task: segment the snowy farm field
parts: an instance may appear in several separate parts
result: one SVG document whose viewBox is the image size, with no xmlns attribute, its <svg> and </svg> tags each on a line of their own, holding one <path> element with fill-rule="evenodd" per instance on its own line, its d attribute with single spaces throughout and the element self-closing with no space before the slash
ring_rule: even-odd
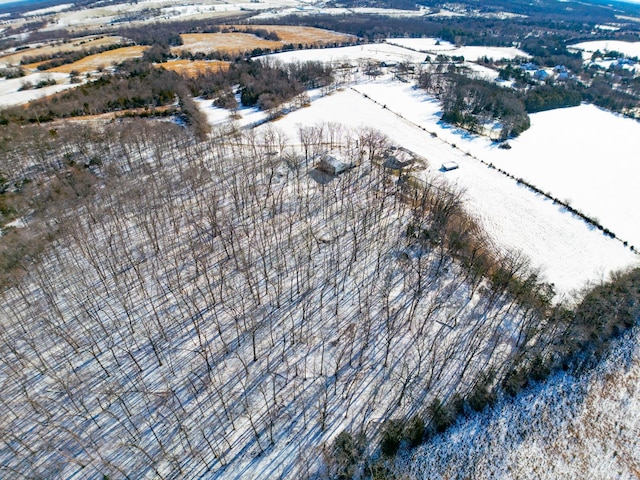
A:
<svg viewBox="0 0 640 480">
<path fill-rule="evenodd" d="M 425 157 L 430 164 L 427 173 L 463 190 L 468 211 L 476 217 L 498 249 L 505 251 L 519 251 L 530 259 L 533 267 L 540 269 L 543 278 L 552 283 L 560 295 L 568 295 L 585 287 L 588 283 L 602 281 L 612 271 L 637 264 L 638 257 L 620 242 L 611 239 L 544 197 L 533 192 L 485 165 L 476 157 L 467 155 L 468 149 L 480 156 L 497 150 L 487 139 L 470 137 L 441 124 L 438 119 L 438 104 L 406 84 L 387 80 L 359 84 L 313 102 L 311 107 L 294 112 L 279 120 L 276 125 L 292 136 L 301 125 L 316 125 L 319 118 L 353 128 L 366 125 L 384 132 L 395 142 Z M 450 172 L 440 172 L 441 165 L 449 161 L 456 161 L 461 168 Z M 630 203 L 634 206 L 635 190 L 631 189 L 625 192 Z M 607 197 L 602 195 L 601 200 L 607 206 Z M 507 157 L 512 151 L 503 151 Z"/>
<path fill-rule="evenodd" d="M 561 199 L 565 200 L 577 209 L 597 219 L 621 239 L 636 247 L 640 245 L 640 212 L 637 207 L 640 200 L 637 181 L 640 176 L 640 164 L 637 160 L 639 152 L 640 123 L 589 105 L 539 113 L 531 115 L 532 127 L 517 139 L 510 141 L 511 150 L 504 150 L 489 146 L 482 154 L 483 158 Z"/>
<path fill-rule="evenodd" d="M 299 50 L 268 55 L 268 58 L 272 58 L 285 63 L 294 62 L 317 61 L 328 62 L 338 64 L 345 61 L 357 62 L 361 60 L 377 61 L 381 62 L 386 61 L 405 61 L 415 63 L 419 63 L 423 61 L 425 57 L 423 53 L 414 51 L 398 46 L 386 43 L 380 43 L 366 44 L 355 46 L 332 48 Z"/>
<path fill-rule="evenodd" d="M 640 213 L 636 207 L 639 198 L 634 180 L 640 173 L 640 165 L 634 161 L 638 152 L 637 138 L 640 138 L 640 123 L 589 105 L 532 114 L 531 119 L 532 126 L 518 138 L 509 141 L 510 149 L 503 149 L 486 137 L 473 135 L 445 124 L 439 120 L 441 113 L 439 102 L 411 86 L 397 82 L 381 81 L 358 85 L 357 89 L 407 120 L 426 129 L 463 152 L 500 168 L 518 178 L 522 178 L 554 197 L 569 203 L 580 211 L 596 219 L 630 245 L 640 246 Z"/>
<path fill-rule="evenodd" d="M 237 53 L 246 52 L 256 49 L 270 49 L 277 50 L 288 44 L 314 46 L 352 41 L 355 37 L 310 27 L 299 27 L 261 25 L 257 26 L 229 26 L 233 29 L 238 31 L 230 32 L 194 34 L 186 34 L 180 35 L 184 44 L 171 48 L 174 53 L 186 51 L 193 53 L 201 52 L 206 53 L 217 51 L 227 53 Z M 250 32 L 244 33 L 243 31 L 252 28 L 258 28 L 276 33 L 280 40 L 269 40 L 258 37 Z"/>
<path fill-rule="evenodd" d="M 231 53 L 247 52 L 257 48 L 270 49 L 276 49 L 282 46 L 281 42 L 273 40 L 266 40 L 249 33 L 235 32 L 229 33 L 214 33 L 192 34 L 185 34 L 181 35 L 183 45 L 172 47 L 172 51 L 176 53 L 186 51 L 193 53 L 201 52 L 208 53 L 217 51 Z"/>
<path fill-rule="evenodd" d="M 461 56 L 470 61 L 477 61 L 485 57 L 491 58 L 495 60 L 522 58 L 530 58 L 527 53 L 514 47 L 500 47 L 468 46 L 458 47 L 448 42 L 432 38 L 400 38 L 396 39 L 388 39 L 387 42 L 399 46 L 429 54 L 441 54 L 451 56 Z"/>
<path fill-rule="evenodd" d="M 233 16 L 247 12 L 275 11 L 285 8 L 296 8 L 300 6 L 299 2 L 295 0 L 263 0 L 256 2 L 241 0 L 237 1 L 211 2 L 204 0 L 194 0 L 178 4 L 168 0 L 152 0 L 141 2 L 124 2 L 79 9 L 73 8 L 63 11 L 49 11 L 40 15 L 48 20 L 47 30 L 70 29 L 74 31 L 93 31 L 103 29 L 111 25 L 120 23 L 139 24 L 150 21 L 159 22 Z"/>
<path fill-rule="evenodd" d="M 602 53 L 613 52 L 618 52 L 628 57 L 640 57 L 640 42 L 632 42 L 616 40 L 599 40 L 595 41 L 581 42 L 570 46 L 569 48 L 578 51 L 582 51 L 585 59 L 590 59 L 592 54 L 597 51 Z"/>
<path fill-rule="evenodd" d="M 356 37 L 326 30 L 318 28 L 299 26 L 275 25 L 265 25 L 261 24 L 256 26 L 236 25 L 231 27 L 238 29 L 257 28 L 264 29 L 277 34 L 283 44 L 288 44 L 310 46 L 316 46 L 346 42 L 356 40 Z"/>
<path fill-rule="evenodd" d="M 77 86 L 69 82 L 69 78 L 68 74 L 42 72 L 44 73 L 33 73 L 20 78 L 0 80 L 0 107 L 9 107 L 24 104 L 30 101 L 60 92 L 73 87 Z M 51 81 L 55 81 L 56 85 L 50 85 L 42 88 L 25 90 L 23 87 L 26 83 L 37 84 L 43 81 Z"/>
</svg>

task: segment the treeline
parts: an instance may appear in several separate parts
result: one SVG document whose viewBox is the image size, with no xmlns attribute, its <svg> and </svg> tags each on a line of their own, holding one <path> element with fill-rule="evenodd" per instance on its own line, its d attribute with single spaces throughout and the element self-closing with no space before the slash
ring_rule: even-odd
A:
<svg viewBox="0 0 640 480">
<path fill-rule="evenodd" d="M 518 90 L 502 87 L 492 82 L 468 77 L 455 72 L 441 72 L 425 71 L 419 76 L 418 85 L 438 98 L 442 103 L 442 120 L 475 133 L 483 133 L 487 125 L 491 127 L 497 122 L 502 126 L 499 139 L 517 136 L 531 126 L 528 114 L 559 108 L 576 106 L 585 101 L 616 111 L 623 111 L 638 102 L 629 95 L 613 89 L 608 82 L 596 79 L 589 88 L 573 82 L 538 84 L 531 82 Z M 509 76 L 509 69 L 504 69 L 505 76 Z"/>
<path fill-rule="evenodd" d="M 533 28 L 539 29 L 547 35 L 564 39 L 589 34 L 593 24 L 559 22 L 561 23 L 551 23 L 543 17 L 536 19 L 530 18 L 524 19 L 514 18 L 507 22 L 495 19 L 469 16 L 461 17 L 443 17 L 435 16 L 413 17 L 392 17 L 351 13 L 347 15 L 291 15 L 267 20 L 269 24 L 298 25 L 310 26 L 352 34 L 367 41 L 376 41 L 391 37 L 434 37 L 461 45 L 510 46 L 517 44 L 524 44 Z M 557 54 L 551 47 L 548 53 Z M 257 25 L 260 23 L 254 20 L 253 24 Z"/>
<path fill-rule="evenodd" d="M 366 7 L 411 10 L 417 10 L 421 2 L 417 2 L 413 0 L 346 0 L 348 1 L 328 2 L 329 5 L 338 7 L 351 8 Z"/>
<path fill-rule="evenodd" d="M 550 85 L 539 85 L 527 91 L 524 97 L 524 103 L 527 112 L 532 113 L 571 106 L 577 106 L 582 102 L 583 96 L 579 90 L 569 86 L 561 85 L 554 86 Z"/>
<path fill-rule="evenodd" d="M 128 61 L 120 65 L 114 74 L 106 74 L 94 81 L 46 99 L 36 100 L 23 107 L 14 107 L 0 111 L 0 125 L 11 123 L 23 124 L 48 122 L 55 119 L 98 114 L 144 108 L 151 109 L 147 114 L 156 115 L 181 114 L 186 124 L 193 126 L 203 136 L 207 130 L 206 121 L 191 99 L 192 95 L 215 99 L 218 105 L 228 108 L 237 108 L 234 90 L 239 85 L 241 103 L 245 106 L 256 106 L 265 110 L 273 109 L 301 94 L 307 89 L 323 87 L 333 82 L 332 68 L 320 62 L 296 63 L 285 65 L 265 61 L 239 60 L 231 64 L 228 69 L 204 73 L 194 78 L 185 78 L 174 72 L 152 66 L 150 62 L 162 58 L 163 48 L 156 44 L 144 58 Z M 155 112 L 154 107 L 172 107 Z M 134 115 L 146 115 L 139 112 Z"/>
<path fill-rule="evenodd" d="M 243 106 L 257 106 L 264 110 L 272 109 L 304 92 L 306 89 L 317 88 L 328 85 L 333 81 L 332 68 L 320 62 L 311 62 L 295 63 L 284 65 L 272 62 L 249 60 L 240 60 L 231 64 L 228 70 L 204 73 L 187 80 L 191 91 L 194 96 L 202 96 L 206 98 L 215 99 L 218 105 L 227 108 L 235 108 L 234 89 L 237 85 L 240 93 L 240 99 Z"/>
<path fill-rule="evenodd" d="M 461 127 L 475 133 L 483 133 L 486 125 L 498 122 L 503 126 L 499 137 L 503 140 L 511 136 L 516 136 L 530 127 L 530 121 L 522 97 L 515 91 L 503 88 L 491 82 L 472 78 L 456 73 L 441 73 L 423 72 L 419 78 L 418 85 L 429 93 L 433 94 L 441 101 L 443 110 L 442 120 Z"/>
<path fill-rule="evenodd" d="M 180 35 L 186 33 L 215 33 L 221 30 L 223 23 L 230 22 L 237 23 L 248 17 L 250 14 L 240 14 L 235 17 L 226 17 L 222 19 L 211 18 L 203 20 L 193 20 L 155 23 L 151 23 L 134 27 L 126 26 L 117 29 L 115 33 L 124 37 L 130 39 L 139 45 L 153 45 L 176 46 L 182 45 L 182 40 Z"/>
<path fill-rule="evenodd" d="M 136 108 L 165 106 L 177 101 L 177 97 L 185 97 L 188 93 L 181 77 L 175 73 L 154 67 L 138 60 L 123 63 L 113 75 L 105 75 L 96 80 L 64 93 L 29 103 L 26 107 L 17 107 L 4 110 L 0 114 L 0 122 L 5 123 L 11 122 L 20 124 L 46 122 L 58 118 L 65 118 L 77 116 L 98 114 Z"/>
</svg>

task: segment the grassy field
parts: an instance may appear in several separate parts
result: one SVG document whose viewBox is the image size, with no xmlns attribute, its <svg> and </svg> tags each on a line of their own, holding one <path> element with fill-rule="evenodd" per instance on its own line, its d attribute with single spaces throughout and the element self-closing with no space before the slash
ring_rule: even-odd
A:
<svg viewBox="0 0 640 480">
<path fill-rule="evenodd" d="M 289 44 L 311 46 L 323 45 L 350 41 L 356 39 L 353 36 L 312 27 L 296 26 L 266 25 L 246 26 L 239 25 L 233 27 L 239 30 L 249 28 L 259 28 L 274 32 L 280 37 L 282 43 Z"/>
<path fill-rule="evenodd" d="M 258 37 L 252 34 L 237 32 L 229 33 L 214 33 L 192 34 L 182 34 L 183 45 L 172 48 L 172 52 L 177 53 L 184 51 L 194 52 L 203 52 L 207 53 L 216 51 L 227 53 L 240 53 L 252 50 L 256 48 L 275 49 L 282 47 L 282 42 L 265 40 Z"/>
<path fill-rule="evenodd" d="M 8 65 L 19 65 L 23 58 L 44 55 L 50 55 L 62 52 L 70 52 L 79 51 L 84 49 L 99 48 L 120 43 L 124 40 L 118 36 L 92 36 L 74 39 L 73 41 L 63 43 L 59 42 L 35 48 L 28 49 L 0 57 L 0 63 L 4 63 Z"/>
<path fill-rule="evenodd" d="M 183 45 L 171 48 L 174 53 L 179 53 L 183 51 L 208 53 L 216 51 L 230 54 L 247 52 L 257 48 L 270 49 L 278 49 L 287 44 L 311 46 L 317 46 L 345 42 L 355 38 L 351 36 L 311 27 L 259 25 L 255 26 L 245 26 L 232 26 L 232 28 L 239 30 L 253 29 L 257 28 L 275 32 L 281 40 L 266 40 L 250 33 L 236 32 L 189 34 L 182 34 Z"/>
<path fill-rule="evenodd" d="M 175 60 L 160 64 L 160 66 L 166 69 L 177 73 L 184 76 L 195 76 L 201 73 L 213 71 L 217 71 L 228 68 L 228 62 L 218 61 L 203 61 Z"/>
<path fill-rule="evenodd" d="M 144 46 L 132 46 L 115 49 L 94 55 L 88 56 L 76 62 L 70 64 L 64 65 L 47 70 L 48 72 L 69 73 L 73 71 L 84 73 L 97 70 L 101 68 L 107 67 L 115 63 L 119 63 L 129 59 L 142 57 L 143 53 L 148 47 Z"/>
</svg>

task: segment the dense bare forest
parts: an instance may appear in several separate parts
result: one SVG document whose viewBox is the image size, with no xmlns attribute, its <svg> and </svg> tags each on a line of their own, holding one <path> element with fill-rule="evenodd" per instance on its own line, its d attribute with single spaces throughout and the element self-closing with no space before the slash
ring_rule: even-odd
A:
<svg viewBox="0 0 640 480">
<path fill-rule="evenodd" d="M 140 124 L 109 127 L 98 133 L 85 128 L 45 135 L 39 150 L 28 144 L 7 152 L 8 179 L 28 177 L 40 186 L 23 230 L 25 241 L 51 242 L 36 255 L 25 255 L 18 261 L 2 301 L 2 381 L 4 464 L 15 475 L 69 476 L 77 467 L 101 474 L 139 476 L 152 472 L 168 479 L 268 458 L 273 472 L 311 472 L 319 459 L 318 440 L 340 428 L 376 435 L 379 419 L 417 413 L 434 398 L 468 394 L 487 370 L 503 370 L 540 315 L 536 309 L 521 307 L 506 287 L 486 289 L 481 272 L 453 261 L 453 243 L 440 238 L 459 208 L 459 195 L 427 187 L 408 202 L 388 171 L 376 165 L 386 148 L 384 136 L 372 131 L 348 132 L 335 125 L 300 131 L 306 154 L 294 154 L 277 130 L 267 129 L 258 133 L 220 132 L 208 142 L 196 143 L 177 126 Z M 329 144 L 361 165 L 343 177 L 330 179 L 313 169 L 313 158 Z M 408 225 L 421 235 L 406 235 Z"/>
<path fill-rule="evenodd" d="M 609 10 L 582 5 L 577 13 L 555 12 L 545 35 L 531 36 L 527 27 L 549 23 L 543 8 L 526 6 L 532 18 L 436 17 L 439 2 L 426 2 L 434 14 L 424 18 L 353 15 L 284 16 L 269 22 L 321 26 L 360 35 L 357 44 L 390 36 L 433 36 L 456 44 L 518 45 L 540 66 L 566 65 L 577 75 L 560 82 L 534 80 L 522 70 L 525 60 L 477 60 L 513 88 L 475 77 L 461 67 L 465 60 L 439 55 L 392 67 L 376 60 L 282 63 L 267 58 L 251 59 L 251 53 L 175 52 L 183 33 L 225 32 L 220 19 L 178 21 L 130 27 L 125 13 L 106 30 L 123 36 L 123 44 L 150 45 L 141 58 L 86 74 L 71 73 L 74 89 L 0 111 L 0 407 L 0 478 L 229 478 L 396 479 L 395 454 L 416 448 L 449 429 L 460 417 L 481 411 L 501 397 L 514 396 L 559 370 L 590 369 L 609 348 L 611 341 L 636 325 L 640 314 L 640 269 L 619 272 L 575 295 L 575 304 L 562 303 L 525 256 L 492 243 L 465 208 L 465 192 L 426 173 L 428 160 L 396 144 L 376 129 L 321 122 L 280 131 L 273 119 L 311 104 L 310 95 L 335 94 L 341 74 L 374 78 L 384 71 L 405 83 L 410 79 L 441 103 L 438 119 L 479 134 L 496 124 L 496 141 L 517 136 L 530 127 L 529 113 L 587 102 L 626 113 L 638 104 L 640 84 L 630 71 L 612 66 L 607 72 L 584 66 L 581 56 L 565 46 L 590 34 L 591 25 L 565 17 L 612 21 Z M 220 69 L 182 76 L 162 66 L 177 55 L 187 59 L 228 58 Z M 263 109 L 257 122 L 211 126 L 204 113 L 211 104 L 237 119 L 240 106 Z M 522 179 L 500 171 L 612 237 L 616 236 L 596 221 Z M 111 47 L 25 58 L 25 62 L 44 61 L 43 70 Z M 70 31 L 32 32 L 31 41 L 70 38 Z M 277 34 L 257 24 L 247 30 L 262 38 L 277 39 Z M 350 167 L 340 174 L 327 173 L 321 166 L 336 161 Z M 24 65 L 4 68 L 7 78 L 25 74 Z M 17 34 L 40 25 L 36 19 L 7 33 Z M 241 12 L 228 20 L 247 25 L 251 13 Z M 381 5 L 407 7 L 405 0 L 385 0 Z M 495 0 L 490 13 L 500 12 L 504 1 Z M 18 48 L 15 38 L 5 38 L 2 45 Z M 616 39 L 629 35 L 628 27 L 620 27 Z M 426 138 L 443 137 L 422 127 Z M 110 121 L 98 114 L 120 112 Z M 518 12 L 527 2 L 512 3 Z"/>
<path fill-rule="evenodd" d="M 3 259 L 10 266 L 1 301 L 1 354 L 3 466 L 8 475 L 64 478 L 76 474 L 135 478 L 150 475 L 166 478 L 241 472 L 257 466 L 272 476 L 340 475 L 355 468 L 380 468 L 365 460 L 382 434 L 382 452 L 395 453 L 403 438 L 418 444 L 431 431 L 441 431 L 465 408 L 483 409 L 502 378 L 515 393 L 532 376 L 542 378 L 556 359 L 579 347 L 570 341 L 580 327 L 587 345 L 593 336 L 570 310 L 556 309 L 548 322 L 550 291 L 516 254 L 496 259 L 471 220 L 461 211 L 461 195 L 442 186 L 402 181 L 384 163 L 390 146 L 384 136 L 373 130 L 351 131 L 334 124 L 300 128 L 298 139 L 289 139 L 272 127 L 246 132 L 221 129 L 204 142 L 196 142 L 186 130 L 168 123 L 152 124 L 141 120 L 91 128 L 33 129 L 23 141 L 5 142 L 4 179 L 26 226 L 2 237 Z M 359 166 L 340 177 L 329 176 L 313 166 L 327 148 Z M 594 293 L 593 304 L 601 308 L 604 297 L 621 312 L 628 296 Z M 323 458 L 323 443 L 345 430 L 333 447 L 343 453 Z M 344 461 L 344 444 L 359 453 Z M 603 323 L 598 330 L 607 339 L 612 325 Z M 632 319 L 618 315 L 621 328 Z"/>
</svg>

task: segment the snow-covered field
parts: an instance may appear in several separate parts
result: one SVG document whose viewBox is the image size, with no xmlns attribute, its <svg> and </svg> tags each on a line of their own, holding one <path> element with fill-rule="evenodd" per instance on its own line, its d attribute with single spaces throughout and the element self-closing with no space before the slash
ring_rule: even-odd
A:
<svg viewBox="0 0 640 480">
<path fill-rule="evenodd" d="M 511 59 L 518 57 L 528 57 L 526 53 L 512 47 L 505 48 L 491 47 L 456 47 L 446 42 L 436 45 L 438 39 L 427 38 L 423 39 L 388 39 L 384 42 L 350 47 L 331 48 L 318 50 L 317 49 L 299 50 L 268 55 L 285 63 L 296 61 L 313 61 L 338 62 L 343 60 L 354 61 L 365 59 L 370 59 L 380 61 L 402 61 L 420 63 L 426 59 L 425 54 L 437 54 L 441 53 L 450 56 L 464 56 L 465 60 L 475 62 L 485 57 L 496 59 L 506 58 Z"/>
<path fill-rule="evenodd" d="M 588 41 L 579 43 L 569 46 L 569 48 L 582 51 L 584 58 L 589 59 L 595 51 L 600 50 L 602 53 L 614 51 L 622 53 L 626 56 L 631 57 L 640 57 L 640 42 L 632 42 L 616 40 L 599 40 L 597 41 Z"/>
<path fill-rule="evenodd" d="M 477 217 L 498 249 L 519 251 L 531 259 L 533 267 L 541 269 L 543 277 L 554 284 L 559 295 L 567 295 L 586 286 L 590 282 L 598 282 L 606 278 L 610 272 L 638 264 L 638 257 L 619 242 L 612 240 L 544 197 L 536 194 L 512 180 L 485 166 L 476 158 L 466 155 L 468 151 L 496 162 L 502 156 L 505 170 L 510 168 L 507 162 L 519 161 L 528 144 L 521 148 L 516 141 L 512 150 L 499 150 L 485 138 L 473 137 L 439 122 L 439 106 L 437 102 L 406 84 L 385 80 L 363 83 L 315 101 L 312 106 L 296 111 L 277 121 L 277 126 L 293 137 L 300 125 L 314 125 L 320 122 L 335 122 L 354 127 L 367 125 L 385 133 L 391 140 L 420 154 L 430 161 L 429 173 L 465 190 L 468 211 Z M 611 184 L 607 190 L 584 187 L 581 179 L 563 178 L 552 185 L 560 190 L 551 192 L 559 198 L 566 192 L 583 192 L 596 198 L 602 214 L 600 220 L 605 224 L 621 217 L 632 229 L 639 224 L 616 212 L 606 216 L 611 194 L 616 193 L 629 203 L 628 211 L 632 219 L 638 215 L 631 207 L 637 204 L 635 189 L 629 187 L 631 182 Z M 532 155 L 527 157 L 530 170 L 538 173 L 541 179 L 556 179 L 556 173 L 540 162 L 532 163 L 537 157 Z M 592 166 L 591 175 L 598 176 L 599 156 L 593 145 L 585 145 L 583 152 L 590 153 L 590 160 L 580 163 Z M 439 171 L 442 163 L 454 160 L 461 166 L 458 170 L 444 173 Z M 636 167 L 621 162 L 620 166 L 632 180 Z M 532 140 L 533 145 L 546 133 L 534 127 L 530 132 L 540 136 Z M 631 154 L 631 144 L 619 145 L 621 153 Z M 568 143 L 557 146 L 569 150 L 573 144 Z M 543 144 L 538 146 L 548 154 L 550 149 Z M 550 113 L 562 115 L 564 110 Z M 598 141 L 592 135 L 589 140 Z"/>
<path fill-rule="evenodd" d="M 244 11 L 266 11 L 300 7 L 300 2 L 296 0 L 262 0 L 258 2 L 242 0 L 238 1 L 211 2 L 200 0 L 192 0 L 188 2 L 177 4 L 168 0 L 152 0 L 130 3 L 124 2 L 83 9 L 48 13 L 50 21 L 46 29 L 52 30 L 64 28 L 99 28 L 113 22 L 119 22 L 124 16 L 139 15 L 141 20 L 148 13 L 157 9 L 161 13 L 153 19 L 159 21 L 195 18 L 203 18 L 213 15 L 223 15 L 227 13 L 236 13 Z"/>
<path fill-rule="evenodd" d="M 441 480 L 453 478 L 532 479 L 555 478 L 569 479 L 636 480 L 640 475 L 640 333 L 637 328 L 627 335 L 596 370 L 581 377 L 563 373 L 555 375 L 542 385 L 523 394 L 515 400 L 506 400 L 464 422 L 398 461 L 394 469 L 400 478 L 409 480 L 426 479 Z"/>
<path fill-rule="evenodd" d="M 458 47 L 445 41 L 439 41 L 433 38 L 396 38 L 392 39 L 386 39 L 388 43 L 427 53 L 431 53 L 442 54 L 450 56 L 462 56 L 469 61 L 477 61 L 482 58 L 487 57 L 495 60 L 521 58 L 530 58 L 527 53 L 514 47 L 496 47 L 474 46 L 466 46 Z"/>
<path fill-rule="evenodd" d="M 40 9 L 33 10 L 23 13 L 23 16 L 29 17 L 30 16 L 39 16 L 48 14 L 61 12 L 70 8 L 75 5 L 72 3 L 65 3 L 67 4 L 62 4 Z"/>
<path fill-rule="evenodd" d="M 268 55 L 269 58 L 275 59 L 284 63 L 314 61 L 319 61 L 338 64 L 342 62 L 355 62 L 369 59 L 381 62 L 384 61 L 404 61 L 418 63 L 423 61 L 425 57 L 422 53 L 413 51 L 402 47 L 385 43 L 375 43 L 356 46 L 332 48 L 297 50 Z"/>
<path fill-rule="evenodd" d="M 340 7 L 326 7 L 321 4 L 315 5 L 311 4 L 300 6 L 301 5 L 286 8 L 272 9 L 262 12 L 255 17 L 255 19 L 264 19 L 275 18 L 290 15 L 304 16 L 309 15 L 341 15 L 356 14 L 381 15 L 395 17 L 422 17 L 429 13 L 428 9 L 424 7 L 416 10 L 411 10 L 393 9 L 369 7 L 356 7 L 352 8 Z"/>
<path fill-rule="evenodd" d="M 78 85 L 69 83 L 69 75 L 60 73 L 34 73 L 20 78 L 12 79 L 0 79 L 0 107 L 7 107 L 24 104 L 32 100 L 40 98 L 60 92 L 69 88 L 75 87 Z M 24 90 L 20 91 L 20 88 L 26 83 L 36 84 L 41 81 L 51 79 L 61 83 L 37 89 Z"/>
<path fill-rule="evenodd" d="M 482 154 L 483 158 L 546 191 L 550 191 L 558 198 L 570 201 L 572 206 L 596 218 L 618 236 L 636 246 L 640 246 L 640 192 L 637 187 L 640 176 L 640 163 L 637 158 L 640 153 L 640 123 L 600 109 L 591 105 L 582 106 L 539 113 L 531 115 L 532 126 L 517 139 L 510 141 L 511 151 L 488 146 Z"/>
</svg>

